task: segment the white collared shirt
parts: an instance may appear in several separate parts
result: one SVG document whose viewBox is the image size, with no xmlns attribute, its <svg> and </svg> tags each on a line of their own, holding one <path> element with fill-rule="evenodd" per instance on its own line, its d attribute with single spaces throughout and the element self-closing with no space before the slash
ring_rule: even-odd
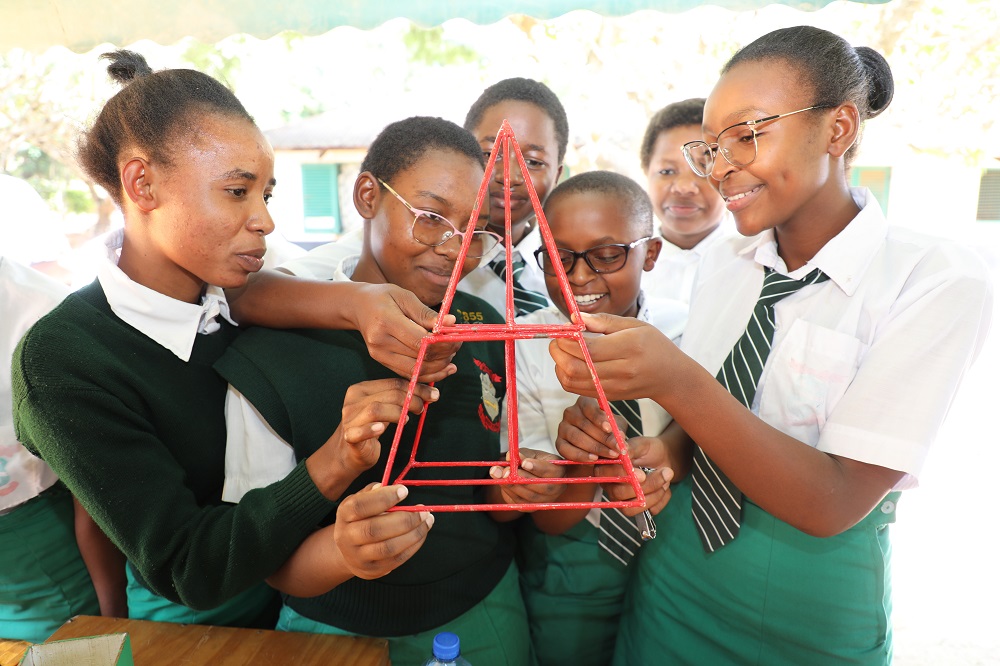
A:
<svg viewBox="0 0 1000 666">
<path fill-rule="evenodd" d="M 516 364 L 518 431 L 519 447 L 544 451 L 558 455 L 555 446 L 559 426 L 565 409 L 575 404 L 578 396 L 564 391 L 556 376 L 554 362 L 549 353 L 549 339 L 530 339 L 516 342 Z M 650 323 L 674 341 L 678 339 L 684 329 L 687 316 L 687 304 L 674 300 L 647 298 L 640 294 L 638 319 Z M 642 398 L 639 402 L 644 437 L 659 435 L 672 419 L 655 401 Z M 517 323 L 532 324 L 565 324 L 569 321 L 554 305 L 517 318 Z M 507 449 L 506 415 L 501 420 L 501 448 Z M 600 510 L 592 510 L 587 517 L 596 527 Z"/>
<path fill-rule="evenodd" d="M 227 440 L 225 460 L 225 482 L 221 499 L 227 502 L 237 503 L 250 490 L 266 486 L 285 478 L 295 467 L 297 462 L 293 448 L 271 427 L 253 404 L 233 386 L 229 384 L 225 405 Z M 343 282 L 350 281 L 361 255 L 348 255 L 326 269 L 326 279 Z"/>
<path fill-rule="evenodd" d="M 224 291 L 219 287 L 208 285 L 199 305 L 189 303 L 167 296 L 131 280 L 117 265 L 119 254 L 124 238 L 124 229 L 108 233 L 106 244 L 108 252 L 107 259 L 98 266 L 98 277 L 112 311 L 122 320 L 173 353 L 184 362 L 189 361 L 197 334 L 210 334 L 219 330 L 221 326 L 217 320 L 220 315 L 234 325 Z"/>
<path fill-rule="evenodd" d="M 774 305 L 776 328 L 771 349 L 751 408 L 761 419 L 790 436 L 827 453 L 906 472 L 896 489 L 915 487 L 922 466 L 968 366 L 979 353 L 988 330 L 992 306 L 992 288 L 987 270 L 976 254 L 956 244 L 888 226 L 875 199 L 866 189 L 852 188 L 852 194 L 861 211 L 843 231 L 825 245 L 806 265 L 790 273 L 778 254 L 772 230 L 753 239 L 733 238 L 712 251 L 703 262 L 681 348 L 714 376 L 745 329 L 763 283 L 764 266 L 798 279 L 819 267 L 831 280 L 791 295 Z"/>
<path fill-rule="evenodd" d="M 57 478 L 47 464 L 27 451 L 16 439 L 12 413 L 11 366 L 12 355 L 21 338 L 34 323 L 62 301 L 69 291 L 66 286 L 33 269 L 0 256 L 0 379 L 0 514 L 20 505 L 53 485 Z"/>
<path fill-rule="evenodd" d="M 689 304 L 699 267 L 706 254 L 717 245 L 736 234 L 732 218 L 727 214 L 719 225 L 707 236 L 691 249 L 684 249 L 672 243 L 661 236 L 662 248 L 654 268 L 650 271 L 643 273 L 642 280 L 643 290 L 652 297 L 678 300 Z"/>
</svg>

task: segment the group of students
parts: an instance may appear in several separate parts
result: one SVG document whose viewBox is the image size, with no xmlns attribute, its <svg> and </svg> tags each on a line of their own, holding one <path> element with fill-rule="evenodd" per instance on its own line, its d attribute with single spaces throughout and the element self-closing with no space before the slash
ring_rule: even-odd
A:
<svg viewBox="0 0 1000 666">
<path fill-rule="evenodd" d="M 651 119 L 640 152 L 648 187 L 606 170 L 582 173 L 559 182 L 569 134 L 567 115 L 551 89 L 530 79 L 507 79 L 485 90 L 461 126 L 438 118 L 412 117 L 388 125 L 370 146 L 352 191 L 363 229 L 272 271 L 260 271 L 271 221 L 266 205 L 275 186 L 272 150 L 233 93 L 206 75 L 188 70 L 151 71 L 141 57 L 123 50 L 110 55 L 109 73 L 123 84 L 81 140 L 81 164 L 115 199 L 126 218 L 94 283 L 68 296 L 29 330 L 13 351 L 11 382 L 15 434 L 1 433 L 7 476 L 0 474 L 0 635 L 41 641 L 71 614 L 101 612 L 150 619 L 385 637 L 394 664 L 422 664 L 435 632 L 454 631 L 473 664 L 780 663 L 889 663 L 892 655 L 889 529 L 900 490 L 915 486 L 923 460 L 989 325 L 992 294 L 986 270 L 969 250 L 889 227 L 871 193 L 848 187 L 847 172 L 864 123 L 892 101 L 892 74 L 881 55 L 818 28 L 796 27 L 770 32 L 733 55 L 707 99 L 673 103 Z M 608 419 L 617 417 L 646 497 L 646 507 L 627 510 L 388 512 L 396 504 L 510 504 L 631 498 L 627 484 L 380 485 L 400 411 L 410 410 L 393 472 L 405 462 L 423 409 L 420 458 L 435 461 L 500 460 L 506 445 L 504 344 L 490 341 L 433 345 L 409 403 L 406 389 L 421 337 L 433 326 L 466 234 L 472 233 L 451 312 L 458 322 L 500 323 L 506 274 L 503 179 L 498 167 L 475 229 L 466 228 L 497 132 L 506 118 L 522 148 L 528 173 L 510 168 L 510 229 L 518 320 L 537 324 L 569 321 L 554 262 L 560 261 L 590 335 L 587 346 L 616 416 L 598 409 L 589 368 L 572 340 L 529 340 L 516 347 L 521 474 L 543 478 L 592 475 L 596 459 L 619 455 Z M 63 293 L 27 298 L 3 333 L 11 346 Z M 544 252 L 527 188 L 531 179 L 559 254 Z M 659 536 L 643 544 L 629 529 L 633 514 L 655 514 Z M 467 478 L 467 467 L 434 474 Z M 473 473 L 500 478 L 500 466 Z"/>
</svg>

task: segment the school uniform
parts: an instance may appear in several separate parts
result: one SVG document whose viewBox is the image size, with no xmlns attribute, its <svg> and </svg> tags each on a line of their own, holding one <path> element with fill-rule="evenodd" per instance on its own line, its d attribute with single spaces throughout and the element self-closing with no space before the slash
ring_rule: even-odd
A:
<svg viewBox="0 0 1000 666">
<path fill-rule="evenodd" d="M 324 280 L 335 279 L 341 262 L 362 252 L 363 230 L 359 229 L 348 233 L 336 241 L 316 247 L 304 255 L 282 264 L 281 268 L 297 276 Z M 458 291 L 482 298 L 502 315 L 506 310 L 506 284 L 494 266 L 505 262 L 504 245 L 500 244 L 480 261 L 479 265 L 459 282 Z M 524 269 L 520 276 L 521 286 L 547 299 L 547 292 L 544 281 L 544 275 L 534 259 L 533 252 L 543 244 L 536 224 L 512 250 L 512 261 L 524 260 Z"/>
<path fill-rule="evenodd" d="M 601 509 L 592 509 L 584 520 L 562 535 L 548 535 L 540 531 L 529 518 L 521 519 L 519 527 L 519 563 L 521 568 L 522 592 L 528 609 L 533 648 L 540 666 L 567 664 L 603 666 L 609 662 L 613 651 L 628 578 L 633 565 L 625 566 L 598 545 Z M 519 446 L 557 454 L 555 442 L 564 410 L 574 404 L 578 397 L 563 390 L 555 374 L 555 366 L 548 351 L 549 339 L 519 341 L 517 349 L 518 414 Z M 646 298 L 640 293 L 638 318 L 655 326 L 672 338 L 679 338 L 686 320 L 687 306 L 681 302 Z M 644 436 L 659 435 L 670 421 L 669 415 L 651 399 L 638 400 Z M 543 324 L 565 324 L 568 320 L 557 308 L 552 306 L 518 318 L 518 323 Z M 599 488 L 594 499 L 601 498 Z"/>
<path fill-rule="evenodd" d="M 527 623 L 513 562 L 514 541 L 511 525 L 494 521 L 486 512 L 440 512 L 422 547 L 404 564 L 376 580 L 349 579 L 328 592 L 309 599 L 285 595 L 278 629 L 387 637 L 393 664 L 423 664 L 436 631 L 453 631 L 462 637 L 462 653 L 473 663 L 527 666 L 529 655 Z M 230 430 L 226 494 L 231 499 L 282 476 L 325 444 L 340 423 L 344 396 L 353 383 L 396 376 L 370 357 L 362 336 L 354 331 L 304 330 L 286 332 L 253 327 L 244 333 L 217 363 L 218 370 L 231 383 L 227 416 Z M 441 398 L 429 406 L 419 442 L 418 459 L 431 461 L 500 460 L 498 432 L 504 391 L 504 346 L 498 342 L 464 342 L 453 360 L 459 372 L 437 383 Z M 428 504 L 481 504 L 485 486 L 458 485 L 454 486 L 411 486 L 407 502 Z M 382 478 L 396 426 L 392 423 L 382 437 L 380 460 L 351 484 L 343 498 Z M 411 471 L 411 478 L 488 478 L 488 467 L 448 468 Z M 500 316 L 481 299 L 457 292 L 453 307 L 477 314 L 477 320 L 498 324 Z M 419 419 L 411 418 L 404 428 L 391 479 L 395 479 L 409 459 Z M 344 261 L 334 276 L 346 280 L 357 266 L 357 256 Z M 330 525 L 337 519 L 334 509 L 318 525 Z"/>
<path fill-rule="evenodd" d="M 0 354 L 3 358 L 0 368 L 0 543 L 4 544 L 0 552 L 0 637 L 41 643 L 73 615 L 99 613 L 98 601 L 90 577 L 79 552 L 75 536 L 72 498 L 48 465 L 30 453 L 16 440 L 12 412 L 10 358 L 20 338 L 36 321 L 60 302 L 69 291 L 65 286 L 33 269 L 0 256 Z"/>
<path fill-rule="evenodd" d="M 652 270 L 642 273 L 642 289 L 651 297 L 678 300 L 689 304 L 698 269 L 702 261 L 710 250 L 735 234 L 735 230 L 732 218 L 727 214 L 722 221 L 711 233 L 690 249 L 681 248 L 661 236 L 662 246 L 661 251 Z"/>
<path fill-rule="evenodd" d="M 630 586 L 614 663 L 708 663 L 781 664 L 832 663 L 887 664 L 892 657 L 890 542 L 888 525 L 894 521 L 898 492 L 915 486 L 925 458 L 965 372 L 983 344 L 990 317 L 991 287 L 986 269 L 973 253 L 950 243 L 889 227 L 871 193 L 863 189 L 851 190 L 861 212 L 802 268 L 789 272 L 778 255 L 773 230 L 752 239 L 730 239 L 705 259 L 681 349 L 715 375 L 743 332 L 759 295 L 766 267 L 798 280 L 818 267 L 830 280 L 795 293 L 774 305 L 775 333 L 751 410 L 767 423 L 819 451 L 906 472 L 894 491 L 857 525 L 831 538 L 813 538 L 775 518 L 745 497 L 739 537 L 710 555 L 704 551 L 691 516 L 691 478 L 674 486 L 672 498 L 659 520 L 660 536 L 645 546 Z"/>
<path fill-rule="evenodd" d="M 97 281 L 72 294 L 30 330 L 15 352 L 13 374 L 15 426 L 23 444 L 46 460 L 128 560 L 130 616 L 138 618 L 255 625 L 275 600 L 262 581 L 283 563 L 331 507 L 302 466 L 282 482 L 248 495 L 238 507 L 221 502 L 225 449 L 225 383 L 211 367 L 237 334 L 221 289 L 209 287 L 200 305 L 178 301 L 131 281 L 111 260 L 101 266 Z M 175 604 L 206 612 L 193 614 Z M 122 242 L 118 233 L 110 250 Z"/>
</svg>

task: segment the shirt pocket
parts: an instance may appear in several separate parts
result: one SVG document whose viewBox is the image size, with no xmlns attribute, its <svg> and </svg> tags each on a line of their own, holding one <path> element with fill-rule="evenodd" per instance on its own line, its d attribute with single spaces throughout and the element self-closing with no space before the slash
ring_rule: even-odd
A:
<svg viewBox="0 0 1000 666">
<path fill-rule="evenodd" d="M 794 321 L 772 351 L 760 390 L 759 416 L 769 424 L 812 446 L 818 443 L 820 434 L 829 416 L 845 393 L 856 375 L 867 345 L 853 336 L 825 328 L 800 319 Z"/>
</svg>

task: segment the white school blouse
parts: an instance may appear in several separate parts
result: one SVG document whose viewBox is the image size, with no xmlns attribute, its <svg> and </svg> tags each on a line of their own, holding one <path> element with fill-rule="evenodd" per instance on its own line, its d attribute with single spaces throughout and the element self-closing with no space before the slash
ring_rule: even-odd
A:
<svg viewBox="0 0 1000 666">
<path fill-rule="evenodd" d="M 642 286 L 645 293 L 651 297 L 675 300 L 689 303 L 699 267 L 703 259 L 711 249 L 736 234 L 732 218 L 727 214 L 719 225 L 707 236 L 691 249 L 680 248 L 661 236 L 662 248 L 653 270 L 643 273 Z"/>
<path fill-rule="evenodd" d="M 852 188 L 852 194 L 861 211 L 843 231 L 825 245 L 806 265 L 790 273 L 778 255 L 773 230 L 752 239 L 733 238 L 713 250 L 703 261 L 681 349 L 715 375 L 745 329 L 763 283 L 764 266 L 798 279 L 819 267 L 831 280 L 787 297 L 775 305 L 776 331 L 751 410 L 761 419 L 790 436 L 828 453 L 905 472 L 896 489 L 913 488 L 931 445 L 947 413 L 964 373 L 979 353 L 988 330 L 992 307 L 992 286 L 984 262 L 970 250 L 947 241 L 889 227 L 875 199 L 866 188 Z"/>
<path fill-rule="evenodd" d="M 69 291 L 67 287 L 38 271 L 0 256 L 0 370 L 0 516 L 38 495 L 56 482 L 57 476 L 42 460 L 30 454 L 16 439 L 12 413 L 11 368 L 12 355 L 21 338 L 34 323 L 62 301 Z"/>
<path fill-rule="evenodd" d="M 519 446 L 558 454 L 555 447 L 559 424 L 562 420 L 564 410 L 575 403 L 579 396 L 564 391 L 556 376 L 554 363 L 549 353 L 549 339 L 533 339 L 516 342 L 515 346 L 518 411 Z M 683 331 L 687 317 L 687 305 L 681 301 L 647 298 L 641 293 L 639 299 L 640 306 L 637 318 L 653 325 L 671 339 L 677 340 Z M 672 419 L 654 400 L 639 399 L 643 436 L 658 436 Z M 568 320 L 554 305 L 518 318 L 517 323 L 544 324 L 565 324 Z M 506 416 L 501 421 L 501 447 L 507 448 Z M 596 526 L 599 514 L 599 510 L 592 510 L 587 518 Z"/>
</svg>

